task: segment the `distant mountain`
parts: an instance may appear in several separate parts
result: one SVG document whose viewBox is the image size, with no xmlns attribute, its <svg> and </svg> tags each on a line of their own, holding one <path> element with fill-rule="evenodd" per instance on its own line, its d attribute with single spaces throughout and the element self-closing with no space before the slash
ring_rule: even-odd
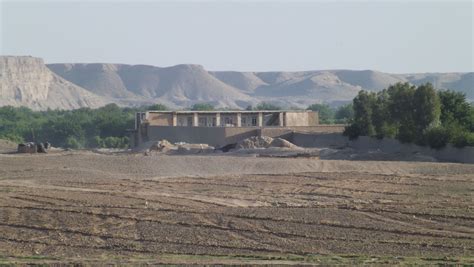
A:
<svg viewBox="0 0 474 267">
<path fill-rule="evenodd" d="M 211 103 L 216 106 L 237 108 L 256 102 L 253 98 L 234 87 L 223 82 L 211 75 L 200 65 L 180 65 L 164 68 L 142 65 L 104 64 L 49 64 L 48 67 L 54 72 L 64 78 L 101 96 L 122 99 L 132 99 L 136 102 L 151 103 L 159 102 L 172 106 L 183 107 L 202 102 Z"/>
<path fill-rule="evenodd" d="M 74 109 L 82 107 L 100 107 L 111 101 L 98 96 L 62 78 L 51 71 L 44 64 L 42 59 L 30 57 L 4 56 L 0 56 L 0 106 L 10 105 L 15 106 L 27 106 L 36 109 Z"/>
<path fill-rule="evenodd" d="M 197 103 L 211 103 L 217 107 L 242 108 L 264 101 L 270 102 L 288 108 L 304 108 L 313 103 L 326 103 L 339 104 L 350 101 L 362 89 L 373 91 L 378 91 L 398 82 L 408 82 L 415 84 L 430 82 L 437 88 L 451 89 L 465 93 L 470 100 L 474 101 L 474 73 L 431 73 L 409 74 L 392 74 L 369 70 L 332 70 L 289 72 L 247 72 L 225 71 L 208 71 L 199 65 L 178 65 L 170 67 L 159 67 L 144 65 L 107 64 L 103 63 L 83 64 L 79 63 L 51 64 L 45 65 L 41 59 L 30 57 L 0 56 L 0 105 L 28 106 L 34 109 L 44 109 L 49 108 L 70 109 L 82 107 L 96 107 L 113 102 L 123 106 L 147 105 L 154 103 L 161 103 L 173 108 L 185 108 Z"/>
<path fill-rule="evenodd" d="M 465 93 L 467 98 L 474 101 L 474 75 L 473 71 L 468 73 L 434 73 L 416 74 L 412 74 L 398 75 L 411 83 L 417 85 L 428 82 L 432 83 L 436 88 L 445 89 L 449 89 Z"/>
</svg>

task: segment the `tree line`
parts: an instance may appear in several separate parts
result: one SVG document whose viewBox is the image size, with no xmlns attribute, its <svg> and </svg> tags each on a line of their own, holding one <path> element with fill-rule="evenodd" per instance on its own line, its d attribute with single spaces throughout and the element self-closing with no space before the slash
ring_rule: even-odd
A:
<svg viewBox="0 0 474 267">
<path fill-rule="evenodd" d="M 334 109 L 326 104 L 311 104 L 307 109 L 319 112 L 320 123 L 324 124 L 341 123 L 351 123 L 343 133 L 353 139 L 363 135 L 379 138 L 389 137 L 398 139 L 403 142 L 409 142 L 439 148 L 451 143 L 458 147 L 474 145 L 474 108 L 466 100 L 464 94 L 451 91 L 436 91 L 431 84 L 425 84 L 417 87 L 407 84 L 399 83 L 379 92 L 360 91 L 351 103 Z M 161 104 L 137 108 L 121 108 L 114 104 L 109 105 L 96 109 L 85 108 L 73 110 L 57 110 L 35 111 L 25 107 L 0 106 L 0 138 L 20 142 L 31 141 L 44 142 L 48 141 L 55 146 L 75 148 L 93 148 L 97 147 L 118 148 L 127 147 L 129 142 L 127 129 L 134 129 L 134 117 L 136 112 L 151 110 L 172 110 L 166 106 Z M 246 110 L 281 110 L 280 106 L 266 102 L 262 102 L 254 107 L 250 105 Z M 187 108 L 193 110 L 215 110 L 214 105 L 207 103 L 200 103 Z"/>
<path fill-rule="evenodd" d="M 120 107 L 115 104 L 111 104 L 96 109 L 84 108 L 73 110 L 57 110 L 35 111 L 25 107 L 14 107 L 8 106 L 0 107 L 0 139 L 7 139 L 18 143 L 31 141 L 38 142 L 50 142 L 53 146 L 69 148 L 125 148 L 129 145 L 128 129 L 133 129 L 135 113 L 148 110 L 171 110 L 168 106 L 159 104 L 137 108 Z M 328 123 L 340 118 L 347 121 L 346 115 L 334 115 L 338 112 L 342 114 L 345 112 L 332 110 L 326 105 L 315 104 L 308 108 L 319 111 L 322 117 L 322 123 Z M 250 106 L 246 109 L 257 110 L 280 110 L 280 107 L 270 103 L 262 102 L 254 107 Z M 215 110 L 214 105 L 207 103 L 200 103 L 187 108 L 193 110 Z"/>
<path fill-rule="evenodd" d="M 433 148 L 439 149 L 450 143 L 457 147 L 474 146 L 474 107 L 467 102 L 464 94 L 449 90 L 435 90 L 430 83 L 414 86 L 407 83 L 398 83 L 378 92 L 360 91 L 353 101 L 354 117 L 343 133 L 351 139 L 355 139 L 359 136 L 369 136 L 379 138 L 395 138 L 403 143 L 413 143 L 424 146 L 428 145 Z"/>
</svg>

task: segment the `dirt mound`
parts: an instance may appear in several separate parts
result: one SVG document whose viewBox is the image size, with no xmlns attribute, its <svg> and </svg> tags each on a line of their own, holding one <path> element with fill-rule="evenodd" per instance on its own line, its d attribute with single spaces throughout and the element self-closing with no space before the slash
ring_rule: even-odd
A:
<svg viewBox="0 0 474 267">
<path fill-rule="evenodd" d="M 243 140 L 237 144 L 236 148 L 239 149 L 245 149 L 266 148 L 274 147 L 285 148 L 297 148 L 299 147 L 286 140 L 281 138 L 274 138 L 266 136 L 254 136 Z"/>
<path fill-rule="evenodd" d="M 215 148 L 212 146 L 207 145 L 209 144 L 189 144 L 185 143 L 183 144 L 179 144 L 178 147 L 177 151 L 174 152 L 177 154 L 183 155 L 194 154 L 211 153 L 215 153 Z"/>
<path fill-rule="evenodd" d="M 264 136 L 254 136 L 243 140 L 238 143 L 236 148 L 239 149 L 244 149 L 263 148 L 267 148 L 273 140 L 273 138 Z"/>
<path fill-rule="evenodd" d="M 159 141 L 152 144 L 149 149 L 151 151 L 163 152 L 167 152 L 174 149 L 177 149 L 177 146 L 164 139 L 164 140 Z"/>
<path fill-rule="evenodd" d="M 284 139 L 280 138 L 275 138 L 277 139 L 272 139 L 274 140 L 270 143 L 270 147 L 290 148 L 298 148 L 298 146 L 294 145 L 294 144 Z"/>
<path fill-rule="evenodd" d="M 193 154 L 208 153 L 212 153 L 216 150 L 214 147 L 207 144 L 200 144 L 178 143 L 173 144 L 166 140 L 160 140 L 162 141 L 155 142 L 151 145 L 146 153 L 148 155 L 158 152 L 158 153 L 175 154 L 184 155 Z"/>
<path fill-rule="evenodd" d="M 8 140 L 0 139 L 0 153 L 2 153 L 16 151 L 17 145 L 17 144 L 13 142 Z"/>
</svg>

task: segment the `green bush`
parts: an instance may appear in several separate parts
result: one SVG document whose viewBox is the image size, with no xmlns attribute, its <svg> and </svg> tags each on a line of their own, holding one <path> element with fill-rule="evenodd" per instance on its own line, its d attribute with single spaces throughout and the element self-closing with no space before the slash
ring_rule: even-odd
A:
<svg viewBox="0 0 474 267">
<path fill-rule="evenodd" d="M 3 134 L 5 135 L 0 135 L 0 139 L 3 139 L 11 141 L 17 143 L 23 143 L 24 141 L 23 137 L 19 136 L 21 135 L 13 134 Z"/>
<path fill-rule="evenodd" d="M 440 149 L 446 146 L 449 140 L 449 133 L 445 128 L 441 127 L 436 127 L 430 129 L 426 131 L 425 136 L 427 144 L 432 148 L 436 149 Z"/>
<path fill-rule="evenodd" d="M 74 137 L 72 136 L 70 136 L 66 138 L 65 145 L 63 145 L 67 148 L 78 149 L 80 149 L 84 147 L 82 143 Z"/>
<path fill-rule="evenodd" d="M 127 148 L 129 144 L 129 138 L 127 137 L 115 137 L 111 136 L 103 138 L 99 136 L 95 136 L 94 139 L 93 144 L 95 147 L 104 148 Z"/>
<path fill-rule="evenodd" d="M 103 147 L 108 148 L 126 148 L 128 145 L 128 138 L 126 137 L 112 137 L 110 136 L 103 139 Z"/>
<path fill-rule="evenodd" d="M 212 111 L 214 110 L 214 106 L 212 104 L 206 103 L 197 103 L 199 104 L 194 104 L 191 108 L 191 110 L 196 111 Z"/>
<path fill-rule="evenodd" d="M 450 136 L 450 140 L 449 142 L 453 144 L 455 147 L 460 148 L 467 146 L 474 146 L 474 133 L 465 131 L 460 131 L 462 132 L 458 132 L 452 133 L 454 134 Z"/>
<path fill-rule="evenodd" d="M 346 123 L 350 121 L 354 118 L 354 115 L 353 104 L 351 103 L 340 107 L 336 110 L 335 117 L 335 123 Z"/>
<path fill-rule="evenodd" d="M 276 105 L 266 102 L 262 102 L 258 104 L 255 108 L 257 110 L 281 110 L 282 108 Z"/>
<path fill-rule="evenodd" d="M 121 108 L 114 104 L 111 104 L 97 109 L 84 108 L 73 110 L 59 110 L 33 111 L 27 108 L 20 107 L 20 108 L 8 106 L 0 107 L 0 138 L 4 138 L 16 142 L 31 141 L 44 142 L 49 141 L 53 146 L 62 147 L 76 148 L 91 147 L 106 147 L 103 139 L 109 136 L 119 138 L 116 140 L 109 140 L 108 145 L 115 147 L 126 147 L 128 144 L 127 129 L 134 128 L 135 112 L 142 111 L 149 109 L 145 107 L 137 108 Z M 153 109 L 165 109 L 165 106 L 158 104 L 148 108 Z"/>
<path fill-rule="evenodd" d="M 352 124 L 350 125 L 345 127 L 343 134 L 345 136 L 349 136 L 347 137 L 351 140 L 354 140 L 358 138 L 359 135 L 361 135 L 361 130 L 359 125 L 357 124 Z"/>
</svg>

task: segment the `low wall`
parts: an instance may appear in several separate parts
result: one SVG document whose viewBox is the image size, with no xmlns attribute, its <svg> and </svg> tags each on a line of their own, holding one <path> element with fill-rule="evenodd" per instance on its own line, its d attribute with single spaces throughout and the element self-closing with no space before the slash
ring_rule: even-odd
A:
<svg viewBox="0 0 474 267">
<path fill-rule="evenodd" d="M 312 133 L 306 132 L 307 133 L 299 132 L 294 132 L 291 137 L 292 138 L 287 140 L 298 146 L 305 147 L 328 148 L 340 148 L 349 146 L 350 141 L 344 136 L 340 133 L 318 133 L 310 132 Z"/>
<path fill-rule="evenodd" d="M 343 132 L 346 125 L 340 124 L 335 124 L 333 125 L 327 125 L 307 126 L 300 126 L 290 127 L 293 131 L 298 132 L 304 132 L 323 133 L 341 133 Z"/>
<path fill-rule="evenodd" d="M 349 147 L 362 152 L 366 152 L 372 150 L 378 150 L 385 153 L 392 153 L 409 154 L 420 153 L 424 155 L 430 156 L 440 161 L 458 162 L 465 163 L 474 163 L 474 147 L 456 148 L 450 145 L 440 150 L 432 149 L 428 147 L 424 147 L 413 144 L 404 144 L 394 139 L 384 139 L 380 140 L 366 136 L 362 136 L 355 140 L 350 140 L 341 134 L 331 133 L 301 133 L 295 132 L 289 140 L 298 146 L 307 147 L 334 148 L 340 148 Z"/>
<path fill-rule="evenodd" d="M 235 143 L 252 136 L 269 136 L 274 138 L 279 137 L 291 140 L 294 131 L 303 132 L 319 133 L 334 132 L 342 132 L 343 126 L 335 125 L 306 126 L 298 127 L 265 127 L 261 128 L 255 127 L 199 127 L 177 126 L 165 126 L 149 125 L 147 129 L 147 138 L 138 142 L 142 142 L 165 139 L 171 142 L 203 143 L 218 147 L 233 143 Z"/>
<path fill-rule="evenodd" d="M 173 143 L 177 142 L 198 143 L 208 144 L 217 147 L 232 143 L 235 143 L 246 138 L 257 135 L 257 129 L 253 127 L 192 127 L 182 126 L 184 127 L 176 126 L 150 126 L 148 129 L 147 140 L 151 141 L 156 140 L 156 141 L 165 139 Z"/>
</svg>

